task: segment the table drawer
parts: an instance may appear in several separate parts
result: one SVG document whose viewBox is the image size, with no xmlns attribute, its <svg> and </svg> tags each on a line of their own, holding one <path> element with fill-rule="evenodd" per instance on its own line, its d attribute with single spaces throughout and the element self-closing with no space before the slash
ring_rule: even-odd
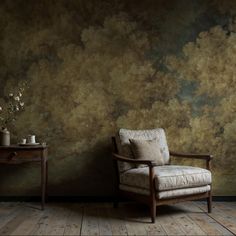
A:
<svg viewBox="0 0 236 236">
<path fill-rule="evenodd" d="M 34 152 L 26 150 L 1 150 L 0 155 L 0 163 L 7 163 L 11 164 L 18 163 L 36 161 L 40 161 L 41 159 L 41 151 L 39 150 L 34 150 Z"/>
</svg>

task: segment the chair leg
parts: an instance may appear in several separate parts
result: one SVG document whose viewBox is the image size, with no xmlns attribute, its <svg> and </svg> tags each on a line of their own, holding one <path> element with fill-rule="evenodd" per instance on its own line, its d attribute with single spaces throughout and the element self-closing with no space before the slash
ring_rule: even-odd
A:
<svg viewBox="0 0 236 236">
<path fill-rule="evenodd" d="M 211 213 L 212 211 L 212 195 L 210 190 L 207 200 L 208 213 Z"/>
<path fill-rule="evenodd" d="M 150 206 L 151 220 L 152 223 L 155 223 L 156 215 L 156 205 L 155 200 L 152 200 Z"/>
</svg>

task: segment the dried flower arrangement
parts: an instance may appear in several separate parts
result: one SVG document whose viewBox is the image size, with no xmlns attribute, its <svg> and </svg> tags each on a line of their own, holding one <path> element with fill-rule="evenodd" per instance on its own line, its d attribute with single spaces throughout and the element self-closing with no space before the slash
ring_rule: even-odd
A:
<svg viewBox="0 0 236 236">
<path fill-rule="evenodd" d="M 24 106 L 25 104 L 23 100 L 23 94 L 27 86 L 27 82 L 25 81 L 21 81 L 23 82 L 20 82 L 18 87 L 12 91 L 4 98 L 4 103 L 1 105 L 0 103 L 0 124 L 2 128 L 3 129 L 7 128 L 8 125 L 16 120 L 17 114 L 18 113 L 24 110 Z"/>
</svg>

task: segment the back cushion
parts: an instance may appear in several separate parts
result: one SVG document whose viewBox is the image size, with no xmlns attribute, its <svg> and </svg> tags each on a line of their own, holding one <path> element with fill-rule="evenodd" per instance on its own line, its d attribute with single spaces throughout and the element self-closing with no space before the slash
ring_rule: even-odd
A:
<svg viewBox="0 0 236 236">
<path fill-rule="evenodd" d="M 129 139 L 147 140 L 151 140 L 156 139 L 159 141 L 160 149 L 164 159 L 164 164 L 168 164 L 170 159 L 169 152 L 169 151 L 164 130 L 161 128 L 156 128 L 158 129 L 142 130 L 138 130 L 120 129 L 119 132 L 117 143 L 118 149 L 119 154 L 123 155 L 129 158 L 134 158 L 133 154 L 130 147 L 130 143 Z M 119 164 L 119 168 L 120 172 L 122 172 L 135 167 L 134 165 L 131 165 L 127 163 L 124 164 L 120 162 Z"/>
<path fill-rule="evenodd" d="M 122 147 L 121 142 L 119 135 L 119 132 L 118 132 L 115 137 L 118 151 L 119 156 L 120 155 L 122 155 L 128 158 L 134 158 L 132 154 L 132 156 L 128 155 L 126 155 L 125 149 Z M 124 162 L 118 161 L 118 166 L 119 172 L 123 172 L 125 171 L 136 167 L 135 164 Z"/>
</svg>

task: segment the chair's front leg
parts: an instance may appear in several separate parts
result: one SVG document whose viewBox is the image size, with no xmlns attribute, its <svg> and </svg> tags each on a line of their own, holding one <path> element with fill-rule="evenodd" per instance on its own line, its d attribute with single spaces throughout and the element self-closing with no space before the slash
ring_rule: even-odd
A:
<svg viewBox="0 0 236 236">
<path fill-rule="evenodd" d="M 149 179 L 150 195 L 150 205 L 151 221 L 153 223 L 155 223 L 156 215 L 156 201 L 155 197 L 154 182 L 154 175 L 153 166 L 149 166 Z"/>
</svg>

